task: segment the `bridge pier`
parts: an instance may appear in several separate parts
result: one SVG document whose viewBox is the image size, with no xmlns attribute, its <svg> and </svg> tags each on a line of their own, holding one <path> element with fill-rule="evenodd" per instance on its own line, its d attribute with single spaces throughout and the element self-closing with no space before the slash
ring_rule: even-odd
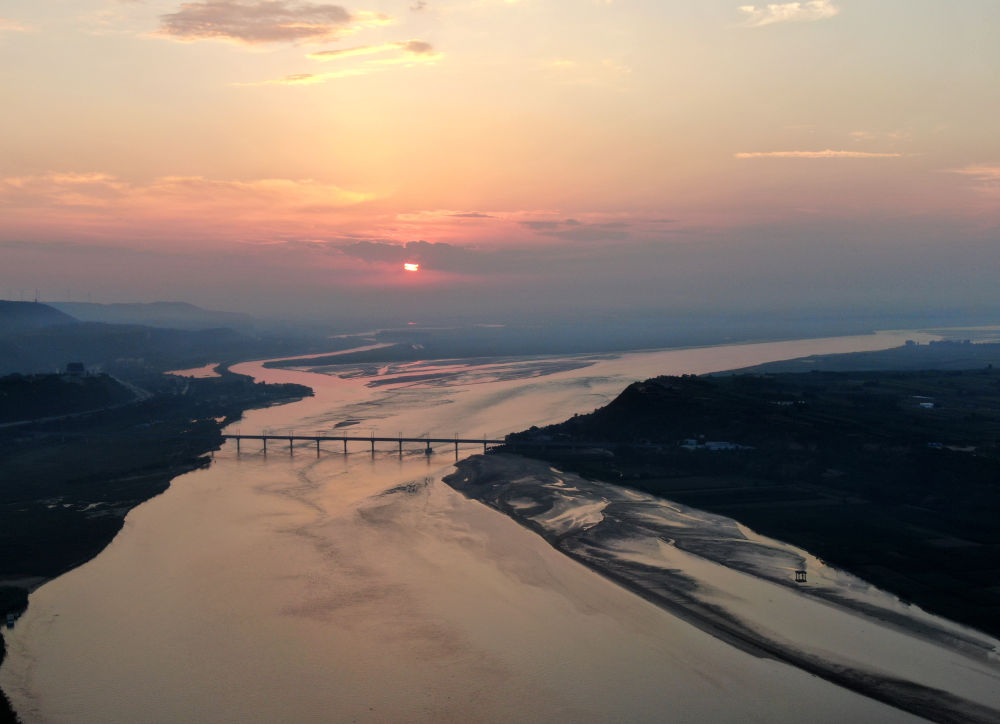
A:
<svg viewBox="0 0 1000 724">
<path fill-rule="evenodd" d="M 410 442 L 414 443 L 425 442 L 424 451 L 426 455 L 434 454 L 433 444 L 446 445 L 452 443 L 456 457 L 458 457 L 461 444 L 472 445 L 482 444 L 484 453 L 488 452 L 491 445 L 502 445 L 504 440 L 481 438 L 462 438 L 457 435 L 451 439 L 426 436 L 414 437 L 406 437 L 401 434 L 394 438 L 390 436 L 376 437 L 374 434 L 367 438 L 360 436 L 330 436 L 317 434 L 309 435 L 297 435 L 293 432 L 285 434 L 222 434 L 223 441 L 235 440 L 237 453 L 241 455 L 243 438 L 261 441 L 263 456 L 268 454 L 268 440 L 288 441 L 289 455 L 294 456 L 295 442 L 301 442 L 307 445 L 311 442 L 315 445 L 317 457 L 322 455 L 322 441 L 342 441 L 344 455 L 349 453 L 348 442 L 353 441 L 361 442 L 368 439 L 370 452 L 373 458 L 376 454 L 376 442 L 383 442 L 390 444 L 395 440 L 399 456 L 402 457 L 404 452 L 404 443 Z"/>
</svg>

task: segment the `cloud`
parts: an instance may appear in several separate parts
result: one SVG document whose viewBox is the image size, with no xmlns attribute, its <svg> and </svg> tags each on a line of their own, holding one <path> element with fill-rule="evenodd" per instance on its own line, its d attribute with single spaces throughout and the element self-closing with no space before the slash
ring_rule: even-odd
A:
<svg viewBox="0 0 1000 724">
<path fill-rule="evenodd" d="M 428 3 L 424 0 L 415 0 L 415 2 L 412 2 L 410 6 L 410 10 L 415 12 L 419 12 L 424 10 L 428 7 Z"/>
<path fill-rule="evenodd" d="M 375 45 L 358 46 L 347 48 L 321 51 L 309 54 L 308 57 L 315 60 L 326 61 L 345 58 L 378 54 L 393 51 L 399 51 L 416 55 L 434 55 L 433 46 L 425 41 L 414 40 L 399 42 L 394 42 Z"/>
<path fill-rule="evenodd" d="M 131 184 L 112 175 L 100 173 L 51 173 L 39 175 L 0 178 L 0 205 L 17 205 L 23 207 L 54 206 L 108 207 L 124 203 L 152 202 L 191 207 L 233 207 L 271 204 L 301 212 L 354 205 L 371 199 L 372 195 L 343 189 L 339 187 L 310 180 L 273 179 L 239 180 L 215 180 L 197 176 L 184 177 L 176 176 L 161 177 L 146 184 Z"/>
<path fill-rule="evenodd" d="M 989 182 L 1000 183 L 1000 164 L 993 165 L 978 164 L 950 170 L 951 173 L 972 177 L 974 179 L 981 182 Z"/>
<path fill-rule="evenodd" d="M 238 0 L 204 0 L 200 2 L 183 3 L 177 12 L 162 15 L 160 28 L 157 34 L 188 42 L 207 39 L 225 40 L 248 44 L 323 40 L 341 36 L 361 26 L 388 22 L 387 16 L 370 13 L 351 13 L 339 5 L 290 2 L 286 0 L 259 0 L 255 2 L 242 2 Z"/>
<path fill-rule="evenodd" d="M 82 207 L 100 207 L 107 206 L 121 198 L 127 186 L 112 175 L 97 173 L 51 173 L 41 175 L 0 178 L 0 207 L 6 206 L 18 208 L 27 208 L 43 206 Z"/>
<path fill-rule="evenodd" d="M 388 69 L 395 66 L 410 67 L 418 65 L 432 65 L 442 58 L 443 54 L 435 51 L 429 43 L 417 40 L 406 41 L 325 51 L 309 54 L 310 58 L 323 61 L 335 60 L 354 57 L 395 53 L 388 57 L 368 58 L 359 65 L 321 73 L 301 73 L 288 75 L 281 78 L 259 81 L 236 83 L 241 86 L 272 85 L 311 85 L 341 78 L 359 76 Z"/>
<path fill-rule="evenodd" d="M 271 240 L 306 231 L 317 233 L 356 215 L 355 207 L 375 198 L 374 194 L 352 190 L 314 180 L 270 178 L 245 180 L 210 179 L 198 176 L 165 176 L 140 184 L 104 173 L 50 173 L 34 175 L 0 178 L 0 212 L 8 236 L 21 230 L 28 234 L 51 233 L 55 239 L 65 234 L 127 238 L 172 238 L 177 240 L 208 237 Z"/>
<path fill-rule="evenodd" d="M 440 242 L 416 241 L 400 243 L 378 239 L 369 239 L 350 243 L 334 242 L 309 245 L 314 249 L 319 248 L 334 256 L 357 260 L 377 269 L 396 271 L 406 262 L 418 262 L 423 270 L 480 279 L 489 278 L 543 275 L 551 280 L 555 269 L 579 256 L 562 244 L 543 248 L 536 244 L 479 247 Z"/>
<path fill-rule="evenodd" d="M 817 151 L 783 151 L 761 152 L 742 152 L 734 154 L 734 158 L 741 159 L 774 158 L 813 159 L 861 159 L 884 158 L 899 158 L 904 155 L 900 153 L 876 152 L 866 152 L 846 150 L 835 150 L 828 149 Z"/>
<path fill-rule="evenodd" d="M 520 222 L 522 226 L 543 235 L 568 241 L 591 242 L 617 241 L 631 238 L 630 223 L 625 221 L 581 222 L 576 219 L 568 218 L 561 220 L 530 220 Z"/>
<path fill-rule="evenodd" d="M 27 26 L 22 25 L 15 21 L 0 17 L 0 33 L 9 32 L 27 32 L 28 30 Z"/>
<path fill-rule="evenodd" d="M 759 27 L 781 22 L 806 22 L 827 19 L 836 16 L 840 11 L 830 0 L 811 0 L 804 2 L 774 3 L 764 6 L 748 5 L 740 6 L 739 10 L 747 16 L 746 24 L 753 27 Z"/>
<path fill-rule="evenodd" d="M 487 219 L 491 219 L 496 218 L 495 216 L 483 213 L 477 212 L 462 212 L 449 214 L 447 215 L 454 218 L 464 218 Z"/>
<path fill-rule="evenodd" d="M 992 197 L 1000 192 L 1000 164 L 975 164 L 949 170 L 949 173 L 960 175 L 969 179 L 976 190 L 987 194 Z"/>
</svg>

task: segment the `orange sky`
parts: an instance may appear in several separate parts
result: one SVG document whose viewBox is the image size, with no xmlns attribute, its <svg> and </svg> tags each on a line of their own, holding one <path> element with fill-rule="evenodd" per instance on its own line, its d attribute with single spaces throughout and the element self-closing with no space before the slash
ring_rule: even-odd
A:
<svg viewBox="0 0 1000 724">
<path fill-rule="evenodd" d="M 0 254 L 0 297 L 25 286 L 48 288 L 50 298 L 101 291 L 108 299 L 184 293 L 196 301 L 240 307 L 245 280 L 280 265 L 287 283 L 271 293 L 294 296 L 296 273 L 316 297 L 324 287 L 319 268 L 332 285 L 413 285 L 401 273 L 401 255 L 422 263 L 420 285 L 473 283 L 507 293 L 531 288 L 539 295 L 564 271 L 624 287 L 644 299 L 656 297 L 650 281 L 673 254 L 689 273 L 726 273 L 735 248 L 781 267 L 789 257 L 818 265 L 833 245 L 875 249 L 876 259 L 907 252 L 931 265 L 956 243 L 992 249 L 1000 220 L 1000 83 L 1000 5 L 990 0 L 826 0 L 754 5 L 731 1 L 567 0 L 374 1 L 361 5 L 263 0 L 8 0 L 0 10 L 0 73 L 7 111 L 0 116 Z M 156 275 L 235 256 L 248 267 L 221 297 L 192 275 L 185 285 Z M 147 281 L 139 290 L 102 271 L 112 255 Z"/>
</svg>

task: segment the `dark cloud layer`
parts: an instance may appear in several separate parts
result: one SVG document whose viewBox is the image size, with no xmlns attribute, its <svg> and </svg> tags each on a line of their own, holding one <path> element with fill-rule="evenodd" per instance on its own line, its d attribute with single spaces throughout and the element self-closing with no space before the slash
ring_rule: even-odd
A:
<svg viewBox="0 0 1000 724">
<path fill-rule="evenodd" d="M 177 12 L 162 15 L 160 33 L 180 40 L 227 39 L 253 44 L 327 38 L 335 35 L 351 23 L 354 18 L 346 9 L 338 5 L 288 2 L 284 0 L 262 0 L 258 2 L 239 2 L 235 0 L 205 0 L 201 2 L 183 3 Z"/>
</svg>

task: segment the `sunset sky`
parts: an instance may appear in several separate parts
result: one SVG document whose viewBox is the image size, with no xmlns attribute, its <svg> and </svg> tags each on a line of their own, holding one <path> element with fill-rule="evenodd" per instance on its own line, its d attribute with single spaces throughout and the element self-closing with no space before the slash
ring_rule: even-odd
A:
<svg viewBox="0 0 1000 724">
<path fill-rule="evenodd" d="M 828 0 L 752 5 L 739 0 L 363 0 L 357 6 L 289 0 L 6 0 L 0 7 L 0 297 L 40 292 L 43 299 L 113 301 L 181 300 L 231 310 L 319 315 L 322 309 L 357 304 L 434 314 L 459 307 L 473 315 L 552 309 L 714 310 L 983 308 L 1000 305 L 1000 3 L 995 0 Z M 405 273 L 403 262 L 420 263 L 420 272 Z"/>
</svg>

